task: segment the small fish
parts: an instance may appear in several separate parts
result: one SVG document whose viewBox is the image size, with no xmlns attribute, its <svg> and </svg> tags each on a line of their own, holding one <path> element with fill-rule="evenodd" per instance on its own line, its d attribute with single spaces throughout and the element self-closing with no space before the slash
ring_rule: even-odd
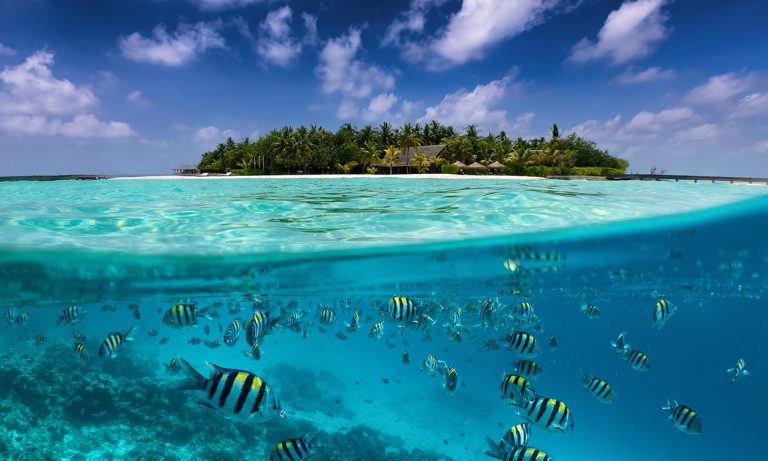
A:
<svg viewBox="0 0 768 461">
<path fill-rule="evenodd" d="M 188 344 L 195 345 L 201 344 L 202 340 L 201 338 L 197 337 L 193 337 L 188 340 Z"/>
<path fill-rule="evenodd" d="M 564 402 L 558 400 L 545 397 L 535 397 L 535 398 L 523 401 L 521 415 L 530 422 L 550 432 L 556 433 L 571 432 L 574 428 L 573 420 L 571 412 Z"/>
<path fill-rule="evenodd" d="M 384 326 L 383 322 L 376 322 L 371 328 L 369 332 L 369 337 L 373 338 L 377 340 L 381 338 L 383 336 L 384 332 Z"/>
<path fill-rule="evenodd" d="M 113 304 L 104 304 L 103 306 L 102 304 L 101 311 L 104 312 L 114 312 L 117 310 L 117 306 Z"/>
<path fill-rule="evenodd" d="M 402 362 L 404 365 L 408 365 L 410 362 L 410 356 L 408 351 L 404 351 L 402 355 Z"/>
<path fill-rule="evenodd" d="M 649 358 L 646 354 L 641 351 L 632 349 L 625 339 L 626 331 L 619 334 L 616 340 L 611 342 L 611 345 L 615 348 L 617 352 L 623 355 L 632 368 L 639 371 L 646 371 L 650 370 L 651 366 Z"/>
<path fill-rule="evenodd" d="M 160 339 L 159 342 L 160 345 L 164 345 L 168 343 L 169 339 L 168 337 L 164 337 Z"/>
<path fill-rule="evenodd" d="M 461 324 L 462 312 L 462 308 L 458 307 L 450 314 L 449 319 L 450 323 L 457 325 Z"/>
<path fill-rule="evenodd" d="M 99 356 L 102 358 L 113 358 L 117 356 L 124 343 L 128 341 L 133 341 L 136 327 L 132 327 L 125 332 L 113 332 L 107 335 L 107 337 L 103 340 L 99 349 Z"/>
<path fill-rule="evenodd" d="M 537 362 L 528 360 L 520 360 L 514 365 L 516 371 L 521 375 L 527 377 L 534 377 L 540 375 L 543 371 Z"/>
<path fill-rule="evenodd" d="M 305 341 L 308 337 L 308 327 L 305 326 L 302 331 L 302 337 Z"/>
<path fill-rule="evenodd" d="M 151 337 L 157 336 L 159 333 L 159 331 L 158 330 L 153 328 L 154 329 L 150 329 L 147 333 L 148 336 Z"/>
<path fill-rule="evenodd" d="M 317 308 L 316 318 L 318 318 L 322 324 L 330 325 L 336 323 L 336 314 L 334 310 L 330 306 L 326 304 L 321 306 Z"/>
<path fill-rule="evenodd" d="M 18 325 L 25 325 L 29 322 L 30 316 L 30 314 L 26 312 L 20 312 L 16 318 L 14 322 Z"/>
<path fill-rule="evenodd" d="M 511 310 L 510 315 L 515 318 L 524 321 L 529 321 L 535 318 L 535 313 L 533 305 L 529 302 L 526 301 L 522 302 Z"/>
<path fill-rule="evenodd" d="M 486 299 L 482 304 L 480 311 L 480 324 L 485 327 L 494 325 L 494 315 L 497 310 L 497 304 L 494 300 L 490 299 Z"/>
<path fill-rule="evenodd" d="M 595 319 L 599 318 L 601 314 L 599 309 L 597 305 L 591 304 L 581 305 L 580 311 L 588 317 L 586 318 Z"/>
<path fill-rule="evenodd" d="M 241 322 L 239 319 L 235 319 L 230 322 L 224 334 L 223 340 L 225 345 L 231 347 L 235 346 L 242 330 L 241 329 Z"/>
<path fill-rule="evenodd" d="M 511 351 L 516 353 L 520 356 L 526 358 L 533 358 L 539 356 L 541 352 L 534 336 L 526 332 L 518 331 L 513 331 L 513 333 L 504 339 L 507 343 L 506 348 Z"/>
<path fill-rule="evenodd" d="M 668 319 L 677 311 L 677 307 L 673 305 L 667 300 L 662 298 L 663 299 L 658 300 L 654 308 L 653 315 L 653 327 L 658 330 L 662 328 Z"/>
<path fill-rule="evenodd" d="M 336 333 L 335 337 L 340 340 L 347 340 L 348 338 L 347 334 L 343 331 L 340 331 Z"/>
<path fill-rule="evenodd" d="M 579 380 L 592 396 L 601 403 L 608 404 L 613 404 L 615 397 L 612 386 L 605 381 L 593 375 L 587 375 L 582 370 Z"/>
<path fill-rule="evenodd" d="M 140 308 L 138 304 L 133 303 L 128 305 L 128 310 L 131 311 L 132 317 L 137 320 L 141 319 L 141 317 Z"/>
<path fill-rule="evenodd" d="M 739 358 L 736 363 L 735 367 L 727 369 L 727 373 L 731 374 L 732 378 L 731 379 L 731 384 L 739 380 L 744 376 L 750 375 L 749 371 L 745 369 L 745 362 L 743 358 Z"/>
<path fill-rule="evenodd" d="M 527 447 L 531 431 L 531 423 L 527 422 L 512 426 L 506 431 L 501 440 L 497 443 L 493 441 L 490 437 L 486 436 L 486 441 L 489 448 L 484 454 L 497 459 L 504 459 L 504 455 L 513 447 Z"/>
<path fill-rule="evenodd" d="M 461 327 L 455 325 L 445 324 L 446 334 L 448 339 L 457 343 L 461 343 L 462 339 Z"/>
<path fill-rule="evenodd" d="M 347 331 L 351 333 L 356 331 L 359 327 L 360 313 L 358 309 L 355 309 L 351 318 L 350 323 L 346 323 Z"/>
<path fill-rule="evenodd" d="M 199 403 L 207 407 L 222 412 L 226 418 L 244 421 L 257 422 L 264 422 L 272 419 L 277 416 L 283 417 L 285 413 L 274 390 L 260 377 L 250 372 L 237 369 L 226 369 L 210 363 L 206 363 L 209 369 L 209 377 L 206 378 L 198 372 L 183 358 L 179 358 L 179 362 L 187 378 L 186 382 L 182 383 L 179 389 L 200 391 L 200 398 Z"/>
<path fill-rule="evenodd" d="M 204 340 L 202 341 L 205 346 L 212 349 L 215 349 L 221 346 L 219 339 L 215 339 L 217 340 Z"/>
<path fill-rule="evenodd" d="M 485 452 L 490 456 L 505 461 L 553 461 L 549 455 L 542 451 L 536 448 L 528 446 L 516 446 L 512 447 L 508 447 L 507 451 L 502 451 L 500 455 L 493 453 Z"/>
<path fill-rule="evenodd" d="M 520 406 L 527 400 L 535 398 L 536 394 L 532 384 L 524 377 L 519 375 L 503 373 L 500 388 L 500 398 L 511 405 Z"/>
<path fill-rule="evenodd" d="M 306 311 L 302 309 L 294 309 L 288 316 L 286 320 L 286 326 L 293 331 L 300 331 L 300 327 L 301 321 L 306 314 Z"/>
<path fill-rule="evenodd" d="M 73 330 L 73 339 L 76 341 L 85 343 L 84 342 L 87 340 L 85 334 L 78 330 Z"/>
<path fill-rule="evenodd" d="M 169 308 L 165 313 L 162 320 L 163 324 L 172 328 L 181 328 L 198 325 L 200 317 L 209 319 L 213 319 L 212 312 L 209 308 L 199 309 L 194 304 L 178 304 Z"/>
<path fill-rule="evenodd" d="M 672 404 L 668 402 L 667 406 L 662 408 L 669 413 L 668 419 L 673 423 L 673 425 L 683 432 L 691 434 L 702 434 L 702 426 L 701 419 L 695 411 L 689 407 L 684 405 L 679 404 L 674 399 Z"/>
<path fill-rule="evenodd" d="M 242 352 L 246 357 L 251 358 L 258 361 L 261 357 L 261 351 L 259 343 L 254 343 L 254 345 L 252 346 L 250 351 L 246 350 Z"/>
<path fill-rule="evenodd" d="M 60 324 L 67 324 L 67 325 L 81 322 L 81 317 L 86 313 L 77 306 L 69 306 L 63 310 L 62 315 L 59 315 L 57 323 Z"/>
<path fill-rule="evenodd" d="M 432 354 L 429 354 L 423 363 L 422 370 L 426 370 L 431 376 L 433 376 L 438 373 L 442 374 L 447 368 L 445 361 L 439 360 Z"/>
<path fill-rule="evenodd" d="M 164 365 L 166 373 L 169 374 L 174 375 L 181 371 L 181 366 L 178 361 L 177 357 L 173 357 L 168 363 Z"/>
<path fill-rule="evenodd" d="M 398 322 L 410 322 L 416 320 L 420 314 L 420 309 L 417 307 L 412 299 L 405 297 L 393 297 L 388 302 L 387 308 L 380 313 L 381 315 L 385 315 L 389 318 Z"/>
<path fill-rule="evenodd" d="M 78 359 L 82 360 L 87 358 L 86 349 L 84 344 L 80 342 L 76 342 L 74 345 L 73 350 L 76 352 Z"/>
<path fill-rule="evenodd" d="M 38 346 L 44 344 L 47 340 L 47 336 L 44 334 L 39 334 L 34 336 L 31 340 L 33 344 Z"/>
<path fill-rule="evenodd" d="M 282 316 L 272 318 L 269 311 L 255 310 L 252 317 L 247 321 L 245 326 L 246 340 L 249 346 L 259 342 L 276 327 Z"/>
<path fill-rule="evenodd" d="M 495 339 L 490 339 L 486 341 L 484 345 L 486 350 L 489 351 L 499 350 L 500 346 L 497 340 Z"/>
<path fill-rule="evenodd" d="M 307 459 L 317 453 L 313 447 L 313 443 L 319 434 L 319 432 L 313 435 L 308 434 L 300 438 L 288 439 L 278 443 L 270 456 L 269 461 L 298 461 Z"/>
<path fill-rule="evenodd" d="M 445 379 L 444 386 L 447 391 L 452 395 L 456 389 L 458 385 L 458 375 L 454 367 L 449 367 L 445 373 Z"/>
<path fill-rule="evenodd" d="M 16 320 L 19 314 L 18 310 L 14 308 L 10 308 L 3 314 L 3 318 L 7 321 L 5 322 L 9 325 L 16 323 Z"/>
<path fill-rule="evenodd" d="M 553 335 L 551 335 L 549 341 L 550 349 L 554 351 L 555 350 L 558 348 L 558 342 L 555 336 Z"/>
</svg>

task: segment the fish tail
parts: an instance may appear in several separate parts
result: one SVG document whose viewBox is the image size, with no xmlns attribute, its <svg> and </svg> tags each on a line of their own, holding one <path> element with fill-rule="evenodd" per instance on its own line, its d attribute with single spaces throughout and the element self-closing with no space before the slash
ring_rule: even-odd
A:
<svg viewBox="0 0 768 461">
<path fill-rule="evenodd" d="M 134 340 L 134 336 L 137 328 L 138 327 L 134 326 L 130 328 L 124 333 L 124 340 L 127 341 L 132 341 Z"/>
<path fill-rule="evenodd" d="M 667 398 L 667 405 L 664 407 L 662 407 L 662 410 L 666 411 L 671 412 L 674 407 L 675 405 L 676 407 L 676 401 L 674 406 Z"/>
<path fill-rule="evenodd" d="M 314 445 L 317 438 L 322 432 L 323 431 L 319 430 L 314 433 L 310 433 L 305 436 L 305 438 L 308 442 L 310 445 Z"/>
<path fill-rule="evenodd" d="M 206 378 L 196 370 L 183 358 L 179 357 L 178 363 L 180 364 L 182 370 L 186 376 L 186 380 L 181 383 L 175 388 L 181 390 L 196 390 L 203 389 Z"/>
<path fill-rule="evenodd" d="M 211 320 L 214 318 L 214 307 L 212 306 L 206 306 L 206 307 L 199 310 L 197 315 L 205 318 Z"/>
<path fill-rule="evenodd" d="M 484 452 L 487 456 L 498 459 L 502 459 L 504 454 L 504 453 L 500 445 L 495 442 L 489 437 L 485 435 L 485 439 L 489 449 Z"/>
</svg>

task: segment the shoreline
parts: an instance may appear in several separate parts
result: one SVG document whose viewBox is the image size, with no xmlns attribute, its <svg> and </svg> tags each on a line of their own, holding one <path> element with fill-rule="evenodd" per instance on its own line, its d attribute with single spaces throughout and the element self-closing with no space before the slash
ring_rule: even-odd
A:
<svg viewBox="0 0 768 461">
<path fill-rule="evenodd" d="M 119 176 L 108 178 L 110 180 L 131 180 L 135 179 L 146 180 L 173 180 L 178 179 L 191 180 L 202 179 L 200 180 L 219 179 L 343 179 L 376 178 L 421 179 L 437 179 L 460 180 L 464 179 L 481 180 L 492 180 L 496 179 L 511 180 L 545 180 L 546 178 L 526 176 L 488 175 L 465 175 L 443 174 L 405 174 L 383 175 L 351 174 L 320 174 L 318 175 L 252 175 L 238 176 L 232 175 L 228 176 L 224 175 L 205 176 L 195 175 L 174 175 L 140 176 Z"/>
</svg>

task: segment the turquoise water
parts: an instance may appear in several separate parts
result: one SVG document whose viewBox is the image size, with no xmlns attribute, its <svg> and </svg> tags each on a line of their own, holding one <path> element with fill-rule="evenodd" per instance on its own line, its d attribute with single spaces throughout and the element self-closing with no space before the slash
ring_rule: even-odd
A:
<svg viewBox="0 0 768 461">
<path fill-rule="evenodd" d="M 0 340 L 0 454 L 9 459 L 267 459 L 278 441 L 318 431 L 316 460 L 487 460 L 485 436 L 498 440 L 510 425 L 523 422 L 518 409 L 499 398 L 499 384 L 520 357 L 504 348 L 504 334 L 524 330 L 537 337 L 542 354 L 534 359 L 544 372 L 531 380 L 537 394 L 563 401 L 572 413 L 574 431 L 556 434 L 534 426 L 529 443 L 557 460 L 760 459 L 763 448 L 757 435 L 766 409 L 765 299 L 768 252 L 764 230 L 768 224 L 768 188 L 742 185 L 625 182 L 481 181 L 387 180 L 332 180 L 121 181 L 0 184 L 0 285 L 4 308 L 29 314 L 27 322 L 9 322 Z M 225 412 L 198 405 L 199 392 L 175 390 L 184 373 L 168 374 L 164 365 L 181 356 L 202 372 L 205 361 L 258 374 L 278 395 L 286 416 L 259 423 L 231 421 Z M 232 348 L 224 344 L 224 331 L 232 319 L 250 319 L 254 308 L 277 314 L 307 311 L 295 331 L 285 322 L 260 341 L 261 358 L 255 361 L 242 334 Z M 393 296 L 408 297 L 435 322 L 416 330 L 379 313 Z M 179 302 L 194 303 L 214 315 L 194 326 L 174 330 L 162 322 L 165 311 Z M 695 436 L 676 429 L 660 408 L 673 398 L 698 412 L 704 432 Z M 649 355 L 651 370 L 635 371 L 609 344 L 623 330 L 631 346 Z M 580 368 L 611 383 L 616 399 L 610 406 L 596 401 L 577 379 Z M 444 377 L 419 370 L 429 353 L 456 369 L 460 381 L 453 395 L 444 388 Z M 99 358 L 98 349 L 108 333 L 136 326 L 136 336 L 113 358 Z M 658 330 L 653 327 L 653 308 L 659 299 L 666 299 L 677 309 Z M 522 327 L 512 314 L 523 301 L 531 304 L 540 322 Z M 71 304 L 87 312 L 76 325 L 58 325 L 56 319 Z M 727 372 L 742 357 L 751 374 L 732 384 Z M 314 314 L 324 304 L 335 311 L 337 322 L 325 326 Z M 73 352 L 73 329 L 85 334 L 86 359 Z M 489 298 L 497 308 L 485 326 L 476 308 Z M 600 318 L 589 318 L 579 309 L 588 303 L 600 307 Z M 344 326 L 359 308 L 360 328 L 352 333 Z M 381 320 L 385 331 L 379 340 L 369 337 L 369 329 Z M 497 351 L 486 346 L 490 339 L 502 345 Z M 41 333 L 47 337 L 39 346 L 32 339 Z M 460 331 L 461 342 L 450 339 L 450 332 Z M 558 348 L 550 347 L 549 336 L 556 336 Z"/>
</svg>

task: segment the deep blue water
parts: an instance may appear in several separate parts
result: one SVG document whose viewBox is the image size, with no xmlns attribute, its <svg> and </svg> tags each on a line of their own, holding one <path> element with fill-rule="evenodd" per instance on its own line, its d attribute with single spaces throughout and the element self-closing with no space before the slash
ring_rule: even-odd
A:
<svg viewBox="0 0 768 461">
<path fill-rule="evenodd" d="M 670 460 L 763 459 L 764 445 L 759 435 L 768 406 L 765 390 L 768 271 L 768 198 L 760 198 L 697 212 L 609 224 L 420 245 L 353 248 L 316 253 L 240 255 L 150 255 L 63 250 L 7 249 L 0 252 L 0 284 L 3 312 L 11 308 L 29 314 L 29 322 L 1 328 L 0 350 L 0 453 L 7 459 L 266 459 L 277 442 L 321 429 L 315 460 L 378 459 L 485 459 L 485 435 L 498 440 L 510 425 L 525 421 L 498 396 L 502 373 L 511 371 L 517 356 L 503 348 L 502 337 L 511 329 L 501 319 L 522 301 L 532 303 L 542 329 L 526 329 L 540 341 L 542 375 L 532 379 L 537 393 L 564 401 L 573 414 L 574 432 L 554 435 L 534 426 L 530 443 L 557 460 Z M 174 390 L 182 375 L 167 375 L 163 365 L 174 357 L 182 357 L 203 372 L 205 361 L 258 373 L 276 391 L 287 414 L 260 424 L 232 422 L 221 413 L 196 404 L 198 393 Z M 233 318 L 248 319 L 255 308 L 276 313 L 307 310 L 300 332 L 278 329 L 261 341 L 261 360 L 246 357 L 244 336 L 234 347 L 187 344 L 191 337 L 222 341 L 221 331 Z M 427 341 L 423 331 L 404 330 L 378 312 L 392 296 L 407 296 L 436 315 Z M 219 317 L 182 330 L 172 329 L 160 322 L 165 311 L 178 302 L 194 302 L 201 308 L 220 302 Z M 692 407 L 701 418 L 704 433 L 692 436 L 675 428 L 661 409 L 670 398 Z M 646 372 L 634 370 L 608 344 L 623 330 L 630 345 L 648 354 L 652 368 Z M 443 378 L 418 370 L 429 353 L 457 369 L 460 384 L 452 396 L 444 389 Z M 611 406 L 596 401 L 577 380 L 580 368 L 611 383 L 617 397 Z M 127 343 L 116 358 L 99 359 L 97 349 L 107 334 L 137 326 L 136 341 Z M 479 314 L 466 307 L 488 299 L 498 303 L 494 327 L 480 326 Z M 663 297 L 678 309 L 660 330 L 653 329 L 653 307 Z M 462 343 L 450 341 L 443 326 L 457 307 L 462 308 Z M 77 326 L 57 325 L 56 319 L 67 305 L 76 305 L 88 312 Z M 314 311 L 325 303 L 335 310 L 338 320 L 322 333 Z M 85 333 L 89 358 L 80 361 L 72 349 L 72 329 Z M 727 371 L 740 357 L 752 374 L 732 384 Z M 356 307 L 361 313 L 359 330 L 337 339 Z M 598 305 L 602 316 L 592 320 L 579 311 L 582 304 Z M 377 321 L 384 321 L 385 337 L 374 341 L 367 332 Z M 499 340 L 501 350 L 489 351 L 484 345 L 489 338 Z M 136 320 L 127 305 L 138 303 L 142 318 Z M 37 346 L 27 339 L 45 333 L 46 343 Z M 548 345 L 551 334 L 558 338 L 556 351 Z M 407 349 L 411 364 L 403 364 L 402 355 Z"/>
</svg>

